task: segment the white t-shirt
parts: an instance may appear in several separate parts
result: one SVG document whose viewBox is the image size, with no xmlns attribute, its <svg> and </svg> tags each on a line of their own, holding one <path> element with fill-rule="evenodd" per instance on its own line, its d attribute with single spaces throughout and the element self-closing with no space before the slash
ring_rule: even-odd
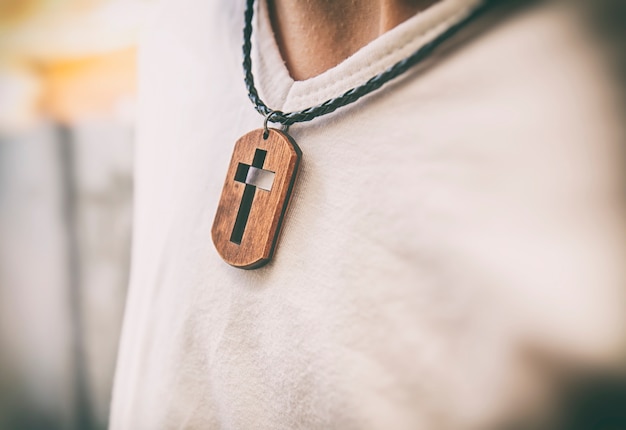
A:
<svg viewBox="0 0 626 430">
<path fill-rule="evenodd" d="M 264 123 L 248 99 L 240 65 L 244 1 L 171 0 L 165 3 L 144 37 L 140 58 L 140 112 L 136 159 L 136 198 L 131 281 L 112 404 L 111 429 L 470 429 L 511 412 L 540 387 L 541 373 L 526 356 L 594 365 L 614 357 L 623 337 L 624 211 L 620 196 L 619 123 L 603 67 L 571 10 L 563 6 L 547 6 L 490 16 L 464 30 L 427 61 L 376 92 L 332 114 L 291 127 L 290 133 L 303 151 L 302 166 L 274 259 L 269 265 L 251 272 L 234 268 L 221 261 L 211 241 L 211 228 L 235 140 Z M 411 53 L 468 12 L 475 0 L 444 0 L 379 37 L 339 65 L 310 80 L 293 82 L 281 60 L 263 3 L 255 16 L 253 64 L 257 86 L 269 107 L 287 112 L 316 105 L 360 84 Z"/>
</svg>

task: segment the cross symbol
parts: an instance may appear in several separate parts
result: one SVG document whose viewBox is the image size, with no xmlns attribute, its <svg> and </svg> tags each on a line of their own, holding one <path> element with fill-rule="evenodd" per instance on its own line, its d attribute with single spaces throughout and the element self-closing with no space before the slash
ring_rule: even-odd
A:
<svg viewBox="0 0 626 430">
<path fill-rule="evenodd" d="M 244 163 L 239 163 L 236 172 L 234 180 L 245 184 L 245 188 L 230 239 L 231 242 L 240 245 L 242 240 L 243 235 L 250 213 L 255 193 L 257 188 L 266 191 L 271 191 L 274 179 L 275 173 L 268 170 L 262 169 L 267 154 L 266 150 L 256 149 L 253 159 L 252 166 Z"/>
</svg>

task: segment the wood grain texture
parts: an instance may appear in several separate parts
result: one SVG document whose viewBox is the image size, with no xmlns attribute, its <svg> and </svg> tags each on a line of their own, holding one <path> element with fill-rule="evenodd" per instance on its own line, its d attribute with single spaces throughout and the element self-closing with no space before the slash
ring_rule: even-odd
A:
<svg viewBox="0 0 626 430">
<path fill-rule="evenodd" d="M 212 238 L 219 255 L 230 265 L 245 269 L 254 269 L 262 266 L 271 260 L 279 237 L 282 221 L 286 212 L 293 187 L 295 183 L 302 151 L 287 134 L 275 129 L 270 129 L 268 139 L 263 139 L 263 128 L 246 134 L 236 142 L 233 154 L 212 228 Z M 252 186 L 235 180 L 240 163 L 252 165 L 257 150 L 267 151 L 262 168 L 275 173 L 271 190 L 255 189 L 247 221 L 239 244 L 232 240 L 236 220 L 241 207 L 245 189 Z"/>
</svg>

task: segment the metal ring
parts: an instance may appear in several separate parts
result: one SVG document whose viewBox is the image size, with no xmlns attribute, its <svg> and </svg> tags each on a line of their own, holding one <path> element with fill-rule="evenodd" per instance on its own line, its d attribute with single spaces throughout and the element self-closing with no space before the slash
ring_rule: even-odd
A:
<svg viewBox="0 0 626 430">
<path fill-rule="evenodd" d="M 265 139 L 267 139 L 269 135 L 268 122 L 270 118 L 274 113 L 274 112 L 275 111 L 271 110 L 270 111 L 265 117 L 263 127 L 264 128 L 263 137 Z"/>
<path fill-rule="evenodd" d="M 283 114 L 281 113 L 283 112 L 279 111 L 270 110 L 268 114 L 265 116 L 263 129 L 264 127 L 263 138 L 267 139 L 269 135 L 268 122 L 268 121 L 272 121 L 270 118 L 276 114 Z"/>
</svg>

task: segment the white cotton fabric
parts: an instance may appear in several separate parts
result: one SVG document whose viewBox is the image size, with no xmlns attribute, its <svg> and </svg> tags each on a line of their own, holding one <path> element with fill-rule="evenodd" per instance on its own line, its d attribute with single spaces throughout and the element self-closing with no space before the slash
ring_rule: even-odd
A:
<svg viewBox="0 0 626 430">
<path fill-rule="evenodd" d="M 527 357 L 540 362 L 599 365 L 615 358 L 624 338 L 624 208 L 621 193 L 618 116 L 602 64 L 568 7 L 547 6 L 479 22 L 461 33 L 438 54 L 379 91 L 334 113 L 289 129 L 304 153 L 301 169 L 274 260 L 262 269 L 246 271 L 227 266 L 214 250 L 210 231 L 235 140 L 264 122 L 248 100 L 240 68 L 244 1 L 170 0 L 163 5 L 144 38 L 140 58 L 140 111 L 136 158 L 136 198 L 131 280 L 112 404 L 112 430 L 196 429 L 478 429 L 517 409 L 543 375 Z M 272 108 L 287 111 L 312 106 L 363 82 L 413 51 L 467 13 L 477 2 L 466 0 L 444 0 L 380 37 L 331 70 L 303 82 L 293 82 L 280 58 L 263 4 L 255 17 L 254 73 L 262 96 Z"/>
</svg>

